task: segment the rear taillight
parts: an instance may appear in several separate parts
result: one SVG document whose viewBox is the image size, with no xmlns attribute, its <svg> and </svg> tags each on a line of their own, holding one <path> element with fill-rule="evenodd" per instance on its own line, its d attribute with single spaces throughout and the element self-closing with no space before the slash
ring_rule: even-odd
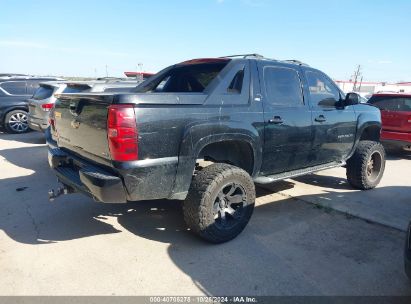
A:
<svg viewBox="0 0 411 304">
<path fill-rule="evenodd" d="M 411 123 L 411 116 L 409 117 L 408 118 L 407 122 L 410 123 Z"/>
<path fill-rule="evenodd" d="M 55 103 L 49 103 L 45 104 L 42 104 L 41 107 L 43 111 L 48 112 L 53 108 L 54 104 Z"/>
<path fill-rule="evenodd" d="M 113 160 L 118 161 L 131 161 L 138 160 L 138 133 L 136 123 L 136 119 L 133 105 L 127 104 L 123 105 L 109 105 L 108 112 L 107 130 L 110 153 Z"/>
</svg>

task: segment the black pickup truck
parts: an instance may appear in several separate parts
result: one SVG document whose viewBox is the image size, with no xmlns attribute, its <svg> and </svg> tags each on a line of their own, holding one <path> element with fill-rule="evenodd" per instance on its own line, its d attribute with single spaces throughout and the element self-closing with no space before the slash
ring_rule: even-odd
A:
<svg viewBox="0 0 411 304">
<path fill-rule="evenodd" d="M 220 243 L 236 237 L 244 228 L 252 215 L 255 199 L 255 183 L 263 184 L 339 166 L 346 166 L 348 182 L 354 187 L 364 190 L 374 188 L 382 177 L 385 166 L 385 151 L 379 142 L 381 126 L 380 112 L 374 106 L 359 104 L 357 94 L 343 94 L 331 79 L 323 73 L 297 61 L 283 61 L 267 59 L 257 55 L 189 60 L 169 67 L 142 83 L 130 93 L 119 94 L 113 93 L 61 94 L 51 113 L 48 137 L 50 165 L 63 185 L 58 191 L 50 190 L 50 198 L 73 192 L 82 192 L 101 202 L 114 203 L 160 199 L 184 200 L 184 218 L 191 231 L 211 242 Z"/>
</svg>

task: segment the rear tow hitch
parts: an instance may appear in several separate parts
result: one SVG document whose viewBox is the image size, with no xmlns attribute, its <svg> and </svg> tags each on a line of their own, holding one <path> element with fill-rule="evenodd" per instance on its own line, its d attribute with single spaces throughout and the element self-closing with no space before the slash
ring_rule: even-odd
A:
<svg viewBox="0 0 411 304">
<path fill-rule="evenodd" d="M 52 202 L 58 197 L 62 195 L 66 195 L 73 192 L 71 189 L 63 185 L 63 186 L 58 187 L 57 190 L 51 189 L 48 191 L 49 201 Z"/>
</svg>

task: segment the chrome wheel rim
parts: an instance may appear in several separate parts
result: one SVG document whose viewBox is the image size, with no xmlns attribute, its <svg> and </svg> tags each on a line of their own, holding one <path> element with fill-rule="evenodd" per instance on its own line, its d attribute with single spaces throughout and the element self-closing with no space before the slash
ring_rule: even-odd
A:
<svg viewBox="0 0 411 304">
<path fill-rule="evenodd" d="M 24 132 L 28 130 L 27 114 L 23 112 L 17 112 L 10 116 L 8 123 L 9 127 L 15 132 L 20 133 Z"/>
<path fill-rule="evenodd" d="M 225 184 L 218 193 L 214 201 L 213 207 L 213 211 L 215 223 L 219 228 L 229 229 L 236 225 L 243 216 L 245 212 L 246 200 L 246 192 L 244 188 L 240 185 L 235 183 Z"/>
<path fill-rule="evenodd" d="M 382 164 L 382 158 L 383 160 L 381 153 L 377 151 L 375 151 L 370 157 L 368 160 L 366 169 L 368 180 L 373 181 L 377 180 L 381 172 Z"/>
</svg>

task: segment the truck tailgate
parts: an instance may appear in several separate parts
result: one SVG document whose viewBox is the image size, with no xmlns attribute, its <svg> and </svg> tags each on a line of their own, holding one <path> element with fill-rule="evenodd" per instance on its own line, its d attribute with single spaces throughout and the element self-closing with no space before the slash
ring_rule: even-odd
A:
<svg viewBox="0 0 411 304">
<path fill-rule="evenodd" d="M 108 107 L 111 103 L 113 99 L 113 95 L 107 94 L 91 95 L 93 94 L 65 94 L 60 96 L 55 105 L 54 114 L 54 123 L 57 136 L 58 146 L 61 148 L 65 148 L 95 162 L 106 164 L 110 164 L 110 156 L 107 135 L 107 121 Z"/>
</svg>

